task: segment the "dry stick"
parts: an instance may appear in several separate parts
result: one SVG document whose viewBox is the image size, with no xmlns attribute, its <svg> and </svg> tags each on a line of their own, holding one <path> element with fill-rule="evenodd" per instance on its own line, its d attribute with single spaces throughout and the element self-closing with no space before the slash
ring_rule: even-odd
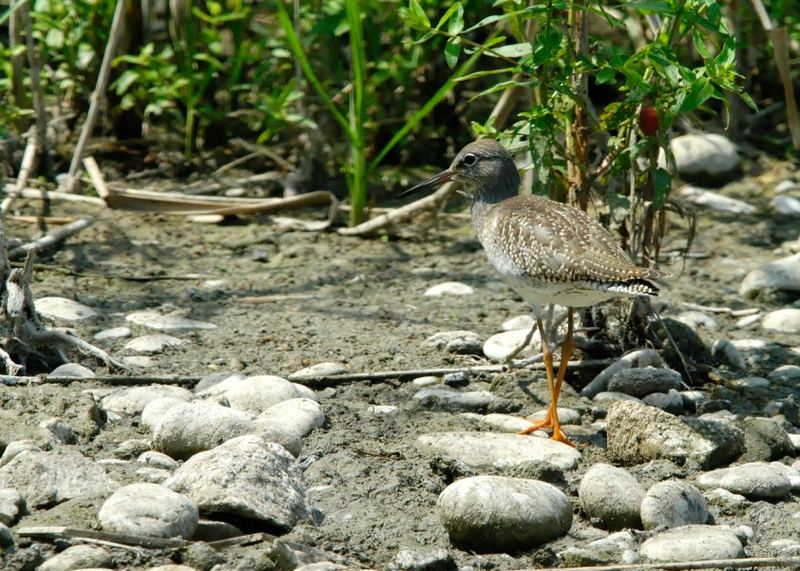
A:
<svg viewBox="0 0 800 571">
<path fill-rule="evenodd" d="M 90 98 L 90 107 L 72 158 L 65 187 L 65 192 L 73 192 L 83 152 L 96 122 L 97 115 L 101 106 L 109 78 L 114 54 L 118 40 L 122 33 L 124 20 L 123 16 L 125 0 L 117 0 L 108 40 L 98 76 L 96 86 Z"/>
<path fill-rule="evenodd" d="M 149 548 L 180 548 L 185 546 L 187 542 L 181 539 L 171 538 L 161 538 L 128 534 L 123 534 L 72 528 L 61 526 L 38 526 L 34 527 L 23 527 L 16 531 L 19 536 L 37 539 L 77 539 L 100 540 L 123 545 L 130 545 Z"/>
<path fill-rule="evenodd" d="M 678 562 L 624 564 L 601 566 L 567 567 L 517 570 L 521 571 L 630 571 L 649 570 L 680 571 L 694 569 L 700 569 L 762 567 L 795 567 L 800 566 L 800 557 L 766 557 L 760 558 L 725 559 Z"/>
<path fill-rule="evenodd" d="M 793 85 L 790 75 L 789 42 L 786 27 L 775 28 L 773 23 L 761 0 L 750 0 L 761 22 L 762 26 L 769 36 L 773 46 L 774 57 L 784 89 L 787 111 L 787 118 L 794 147 L 800 150 L 800 119 L 795 98 Z"/>
<path fill-rule="evenodd" d="M 19 171 L 17 182 L 12 186 L 10 186 L 9 194 L 0 204 L 0 216 L 6 215 L 14 199 L 21 195 L 28 180 L 35 167 L 36 159 L 38 155 L 39 144 L 38 139 L 38 132 L 34 126 L 28 132 L 28 142 L 25 149 Z"/>
<path fill-rule="evenodd" d="M 92 225 L 95 220 L 90 216 L 86 216 L 72 223 L 59 228 L 34 241 L 10 250 L 8 254 L 8 260 L 20 259 L 26 255 L 29 251 L 34 251 L 38 252 L 51 247 L 65 240 L 69 237 L 79 232 Z"/>
<path fill-rule="evenodd" d="M 29 199 L 47 200 L 73 202 L 89 204 L 96 206 L 105 207 L 105 203 L 101 198 L 71 194 L 57 191 L 50 191 L 28 187 L 22 189 L 17 193 L 19 197 Z M 15 193 L 15 185 L 6 184 L 4 188 L 5 193 Z"/>
<path fill-rule="evenodd" d="M 17 46 L 22 44 L 22 36 L 20 27 L 21 21 L 21 10 L 28 10 L 28 4 L 26 1 L 23 5 L 19 5 L 17 9 L 12 9 L 9 19 L 9 53 L 11 53 L 12 85 L 12 89 L 15 105 L 21 109 L 29 108 L 27 94 L 24 86 L 23 77 L 23 69 L 24 53 L 18 53 Z"/>
<path fill-rule="evenodd" d="M 106 184 L 101 171 L 95 160 L 92 156 L 87 156 L 82 162 L 97 192 L 99 197 L 105 201 L 111 192 Z"/>
<path fill-rule="evenodd" d="M 68 385 L 77 382 L 97 382 L 111 385 L 132 386 L 144 384 L 153 384 L 193 386 L 204 377 L 199 376 L 139 376 L 105 375 L 86 378 L 48 375 L 36 376 L 22 376 L 0 375 L 0 385 L 11 386 L 18 386 L 52 384 Z"/>
<path fill-rule="evenodd" d="M 36 54 L 33 35 L 33 27 L 31 22 L 29 6 L 26 5 L 25 9 L 22 13 L 26 28 L 26 39 L 27 53 L 30 69 L 31 86 L 33 94 L 33 103 L 36 116 L 36 127 L 38 142 L 37 150 L 44 154 L 48 151 L 47 136 L 47 115 L 40 78 L 40 74 L 41 64 Z"/>
</svg>

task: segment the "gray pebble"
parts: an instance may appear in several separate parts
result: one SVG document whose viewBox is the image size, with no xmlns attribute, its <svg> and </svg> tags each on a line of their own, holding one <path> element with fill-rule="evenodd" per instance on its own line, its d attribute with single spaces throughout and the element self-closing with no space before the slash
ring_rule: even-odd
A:
<svg viewBox="0 0 800 571">
<path fill-rule="evenodd" d="M 94 335 L 93 338 L 95 341 L 110 340 L 129 337 L 132 335 L 131 329 L 127 327 L 116 327 L 114 328 L 106 329 L 99 332 Z"/>
<path fill-rule="evenodd" d="M 149 403 L 159 398 L 170 398 L 185 401 L 191 400 L 193 396 L 191 391 L 181 387 L 166 385 L 151 385 L 125 388 L 114 391 L 103 398 L 100 403 L 101 409 L 125 416 L 139 415 Z"/>
<path fill-rule="evenodd" d="M 693 524 L 706 524 L 709 514 L 706 501 L 702 494 L 693 485 L 677 480 L 670 480 L 655 484 L 646 493 L 641 503 L 641 518 L 644 528 L 648 530 L 678 527 Z"/>
<path fill-rule="evenodd" d="M 630 402 L 617 402 L 610 407 L 607 417 L 607 427 L 608 449 L 616 460 L 628 464 L 642 463 L 657 459 L 668 459 L 679 462 L 691 459 L 707 469 L 727 464 L 740 455 L 743 449 L 744 439 L 742 431 L 726 423 L 674 416 L 655 408 Z"/>
<path fill-rule="evenodd" d="M 664 363 L 658 352 L 652 349 L 640 349 L 642 350 L 633 351 L 625 355 L 607 367 L 602 371 L 588 384 L 581 391 L 581 395 L 592 399 L 597 393 L 608 390 L 608 383 L 610 378 L 619 371 L 633 367 L 646 367 L 650 366 L 659 367 L 663 367 Z"/>
<path fill-rule="evenodd" d="M 643 543 L 640 552 L 642 556 L 651 561 L 672 562 L 718 559 L 734 559 L 744 557 L 745 554 L 741 540 L 731 528 L 707 525 L 690 525 L 675 528 L 659 533 Z"/>
<path fill-rule="evenodd" d="M 581 425 L 581 415 L 577 410 L 570 408 L 562 407 L 558 407 L 558 415 L 560 423 L 565 426 L 570 425 Z M 526 417 L 528 420 L 535 421 L 543 420 L 546 416 L 548 412 L 548 409 L 541 409 Z"/>
<path fill-rule="evenodd" d="M 154 329 L 171 331 L 202 330 L 217 329 L 216 325 L 207 322 L 189 319 L 176 314 L 166 315 L 162 315 L 155 311 L 147 310 L 133 312 L 125 316 L 125 320 Z"/>
<path fill-rule="evenodd" d="M 349 370 L 346 365 L 336 362 L 322 362 L 306 367 L 291 374 L 287 379 L 291 381 L 300 380 L 304 377 L 309 377 L 332 376 L 343 374 L 349 372 Z"/>
<path fill-rule="evenodd" d="M 634 368 L 622 370 L 616 373 L 609 379 L 608 390 L 625 393 L 636 397 L 640 397 L 657 392 L 666 392 L 672 389 L 679 390 L 682 386 L 682 381 L 679 372 L 669 369 L 648 367 L 646 368 Z"/>
<path fill-rule="evenodd" d="M 14 546 L 14 541 L 13 536 L 10 529 L 4 524 L 0 523 L 0 547 L 7 548 Z"/>
<path fill-rule="evenodd" d="M 21 512 L 24 506 L 24 501 L 20 493 L 15 488 L 4 488 L 0 490 L 0 523 L 7 525 L 12 525 Z"/>
<path fill-rule="evenodd" d="M 601 391 L 594 396 L 592 400 L 599 403 L 608 403 L 608 404 L 619 401 L 625 401 L 634 402 L 642 404 L 642 400 L 636 397 L 617 391 Z"/>
<path fill-rule="evenodd" d="M 560 470 L 571 470 L 580 458 L 580 453 L 574 448 L 549 439 L 511 434 L 484 432 L 447 432 L 420 435 L 416 441 L 416 446 L 424 453 L 436 455 L 461 462 L 472 468 L 483 468 L 510 469 L 518 466 L 535 463 L 544 463 Z"/>
<path fill-rule="evenodd" d="M 796 334 L 800 333 L 800 309 L 794 308 L 783 308 L 767 313 L 762 320 L 762 328 L 771 331 L 790 334 Z"/>
<path fill-rule="evenodd" d="M 90 545 L 74 545 L 66 549 L 43 563 L 38 569 L 38 571 L 69 571 L 77 569 L 86 569 L 110 567 L 112 564 L 112 559 L 109 553 L 101 547 Z"/>
<path fill-rule="evenodd" d="M 674 415 L 681 415 L 684 411 L 684 403 L 683 398 L 679 392 L 674 389 L 670 389 L 668 393 L 652 393 L 643 397 L 643 402 L 647 405 L 655 407 Z"/>
<path fill-rule="evenodd" d="M 485 412 L 501 400 L 490 392 L 482 390 L 462 392 L 443 387 L 424 388 L 414 394 L 414 399 L 421 408 L 446 411 L 460 411 Z"/>
<path fill-rule="evenodd" d="M 447 550 L 442 548 L 422 547 L 417 547 L 411 548 L 407 547 L 399 550 L 388 566 L 389 571 L 457 571 L 457 566 L 452 556 Z"/>
<path fill-rule="evenodd" d="M 425 340 L 424 345 L 432 346 L 446 351 L 451 353 L 470 354 L 481 354 L 482 346 L 480 339 L 477 333 L 471 331 L 461 330 L 439 332 L 430 336 Z"/>
<path fill-rule="evenodd" d="M 641 525 L 640 514 L 640 506 L 645 494 L 645 490 L 632 475 L 623 469 L 606 464 L 600 463 L 594 465 L 589 469 L 581 480 L 578 492 L 582 508 L 592 520 L 597 520 L 605 527 L 611 530 L 618 530 L 624 528 L 637 528 Z"/>
<path fill-rule="evenodd" d="M 14 457 L 23 452 L 31 450 L 41 451 L 41 449 L 33 440 L 27 439 L 22 440 L 18 440 L 8 443 L 0 459 L 0 467 L 1 467 L 9 463 Z"/>
<path fill-rule="evenodd" d="M 203 398 L 225 397 L 231 408 L 257 415 L 263 412 L 271 406 L 283 401 L 296 398 L 309 398 L 313 400 L 318 400 L 313 391 L 302 385 L 294 383 L 280 377 L 269 375 L 261 375 L 244 378 L 233 376 L 201 391 L 195 391 L 196 396 Z"/>
<path fill-rule="evenodd" d="M 152 449 L 152 443 L 147 439 L 130 439 L 122 442 L 114 449 L 114 453 L 115 457 L 126 460 L 131 459 Z"/>
<path fill-rule="evenodd" d="M 568 498 L 557 488 L 541 481 L 494 476 L 475 476 L 456 481 L 444 490 L 437 501 L 436 511 L 451 540 L 459 547 L 484 552 L 496 552 L 526 550 L 546 542 L 567 532 L 572 524 L 572 508 Z"/>
<path fill-rule="evenodd" d="M 750 272 L 744 279 L 739 290 L 740 295 L 746 298 L 753 298 L 764 292 L 784 291 L 791 292 L 800 292 L 800 253 L 766 264 Z"/>
<path fill-rule="evenodd" d="M 39 298 L 34 301 L 34 305 L 37 313 L 56 321 L 78 321 L 91 318 L 97 315 L 95 310 L 87 306 L 70 299 L 51 296 Z"/>
<path fill-rule="evenodd" d="M 747 461 L 766 461 L 777 460 L 794 454 L 795 447 L 786 431 L 774 419 L 759 417 L 749 417 L 742 421 L 745 437 L 745 452 L 740 460 Z"/>
<path fill-rule="evenodd" d="M 76 434 L 71 426 L 59 418 L 50 418 L 39 423 L 38 427 L 41 433 L 45 435 L 46 439 L 54 443 L 61 444 L 74 444 L 77 440 Z"/>
<path fill-rule="evenodd" d="M 711 350 L 712 355 L 717 361 L 734 369 L 739 370 L 743 370 L 747 368 L 746 362 L 740 350 L 728 339 L 718 339 L 713 344 Z"/>
<path fill-rule="evenodd" d="M 723 468 L 704 473 L 698 476 L 696 482 L 699 487 L 705 489 L 722 488 L 734 493 L 739 494 L 751 499 L 782 499 L 789 495 L 791 488 L 791 483 L 785 472 L 775 465 L 761 462 L 754 462 Z"/>
<path fill-rule="evenodd" d="M 782 379 L 790 381 L 795 381 L 800 380 L 800 366 L 796 365 L 782 365 L 772 370 L 768 375 L 768 379 Z"/>
<path fill-rule="evenodd" d="M 169 456 L 160 452 L 152 450 L 149 450 L 140 454 L 136 461 L 149 466 L 166 470 L 175 470 L 178 466 L 178 462 L 173 459 Z"/>
<path fill-rule="evenodd" d="M 189 540 L 193 535 L 199 518 L 197 506 L 190 499 L 163 486 L 150 483 L 138 483 L 122 487 L 106 500 L 99 512 L 98 517 L 103 528 L 111 532 L 152 537 L 169 538 L 179 536 Z"/>
<path fill-rule="evenodd" d="M 142 353 L 161 353 L 164 349 L 184 345 L 185 341 L 170 335 L 162 334 L 154 334 L 137 337 L 131 340 L 125 344 L 124 349 L 131 351 Z"/>
<path fill-rule="evenodd" d="M 54 369 L 49 374 L 52 376 L 71 377 L 78 378 L 93 378 L 95 375 L 92 370 L 82 365 L 75 363 L 67 363 L 60 365 Z"/>
</svg>

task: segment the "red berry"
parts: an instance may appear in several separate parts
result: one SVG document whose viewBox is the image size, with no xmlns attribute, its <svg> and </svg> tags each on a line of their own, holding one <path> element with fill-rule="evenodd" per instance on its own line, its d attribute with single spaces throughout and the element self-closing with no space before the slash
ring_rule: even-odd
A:
<svg viewBox="0 0 800 571">
<path fill-rule="evenodd" d="M 639 127 L 645 136 L 650 136 L 656 134 L 659 129 L 659 120 L 657 112 L 655 108 L 645 104 L 640 110 L 638 122 Z"/>
</svg>

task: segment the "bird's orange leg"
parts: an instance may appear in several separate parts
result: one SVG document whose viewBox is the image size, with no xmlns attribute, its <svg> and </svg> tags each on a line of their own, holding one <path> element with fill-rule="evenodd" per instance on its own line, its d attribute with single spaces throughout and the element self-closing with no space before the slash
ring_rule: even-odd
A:
<svg viewBox="0 0 800 571">
<path fill-rule="evenodd" d="M 561 359 L 557 376 L 554 381 L 553 376 L 553 358 L 544 334 L 540 319 L 538 323 L 540 334 L 543 340 L 542 347 L 549 391 L 551 399 L 547 414 L 541 421 L 531 421 L 531 425 L 518 434 L 527 434 L 543 428 L 553 428 L 552 439 L 574 447 L 574 445 L 563 433 L 559 420 L 557 406 L 560 392 L 566 373 L 567 364 L 572 355 L 573 349 L 572 335 L 573 331 L 573 309 L 568 307 L 567 333 L 562 346 Z"/>
</svg>

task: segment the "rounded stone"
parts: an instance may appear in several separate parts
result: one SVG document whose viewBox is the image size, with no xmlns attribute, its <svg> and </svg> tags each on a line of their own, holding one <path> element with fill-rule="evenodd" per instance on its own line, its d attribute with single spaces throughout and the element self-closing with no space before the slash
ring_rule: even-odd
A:
<svg viewBox="0 0 800 571">
<path fill-rule="evenodd" d="M 732 559 L 744 557 L 743 545 L 735 532 L 729 528 L 706 525 L 689 525 L 668 530 L 653 536 L 642 544 L 640 551 L 642 556 L 652 561 L 671 562 L 691 561 L 717 559 Z"/>
<path fill-rule="evenodd" d="M 672 389 L 679 390 L 682 386 L 681 374 L 671 369 L 648 367 L 644 368 L 636 368 L 624 369 L 616 373 L 609 379 L 608 390 L 626 393 L 632 396 L 639 397 L 658 392 L 665 393 Z"/>
<path fill-rule="evenodd" d="M 34 303 L 37 313 L 54 320 L 69 321 L 77 321 L 91 318 L 97 315 L 96 311 L 89 307 L 70 299 L 59 297 L 44 297 L 36 299 Z"/>
<path fill-rule="evenodd" d="M 647 492 L 641 502 L 641 521 L 646 530 L 662 528 L 670 528 L 694 524 L 705 524 L 709 514 L 706 501 L 702 494 L 693 485 L 675 480 L 671 480 L 658 483 L 651 487 Z"/>
<path fill-rule="evenodd" d="M 530 331 L 529 327 L 528 329 L 521 329 L 504 331 L 491 336 L 483 343 L 482 350 L 484 355 L 488 358 L 495 361 L 506 361 L 510 355 L 519 348 L 526 339 Z M 540 345 L 538 331 L 532 337 L 528 344 L 520 353 L 521 356 L 531 355 Z"/>
<path fill-rule="evenodd" d="M 704 489 L 722 488 L 732 493 L 742 495 L 750 499 L 780 499 L 788 496 L 791 490 L 791 482 L 785 473 L 772 464 L 760 462 L 752 462 L 726 468 L 718 469 L 701 474 L 696 481 L 697 485 Z"/>
<path fill-rule="evenodd" d="M 136 483 L 121 488 L 105 501 L 98 515 L 99 521 L 104 529 L 112 532 L 153 537 L 169 538 L 178 536 L 188 539 L 192 537 L 197 526 L 199 515 L 197 505 L 187 497 L 161 485 L 146 483 Z"/>
<path fill-rule="evenodd" d="M 67 363 L 60 365 L 54 369 L 48 374 L 51 376 L 70 377 L 79 378 L 93 378 L 95 375 L 92 370 L 82 365 L 75 363 Z"/>
<path fill-rule="evenodd" d="M 112 565 L 112 558 L 106 550 L 99 546 L 85 545 L 75 545 L 66 549 L 57 555 L 44 562 L 38 569 L 40 571 L 67 571 L 76 569 L 103 568 Z"/>
<path fill-rule="evenodd" d="M 788 333 L 793 334 L 800 333 L 800 309 L 792 308 L 786 308 L 773 311 L 766 314 L 762 320 L 762 327 L 767 330 L 784 333 Z"/>
<path fill-rule="evenodd" d="M 572 508 L 567 496 L 556 487 L 541 481 L 495 476 L 475 476 L 456 481 L 447 487 L 437 499 L 436 511 L 452 542 L 462 548 L 483 552 L 494 552 L 526 550 L 555 538 L 567 532 L 572 524 Z"/>
<path fill-rule="evenodd" d="M 591 519 L 597 520 L 606 528 L 612 530 L 619 530 L 625 528 L 637 528 L 641 525 L 640 516 L 640 506 L 646 491 L 633 476 L 623 469 L 599 462 L 589 469 L 581 480 L 578 492 L 582 508 Z"/>
<path fill-rule="evenodd" d="M 471 286 L 458 282 L 444 282 L 431 287 L 426 290 L 423 295 L 427 297 L 439 297 L 445 295 L 461 296 L 474 294 L 474 290 Z"/>
</svg>

